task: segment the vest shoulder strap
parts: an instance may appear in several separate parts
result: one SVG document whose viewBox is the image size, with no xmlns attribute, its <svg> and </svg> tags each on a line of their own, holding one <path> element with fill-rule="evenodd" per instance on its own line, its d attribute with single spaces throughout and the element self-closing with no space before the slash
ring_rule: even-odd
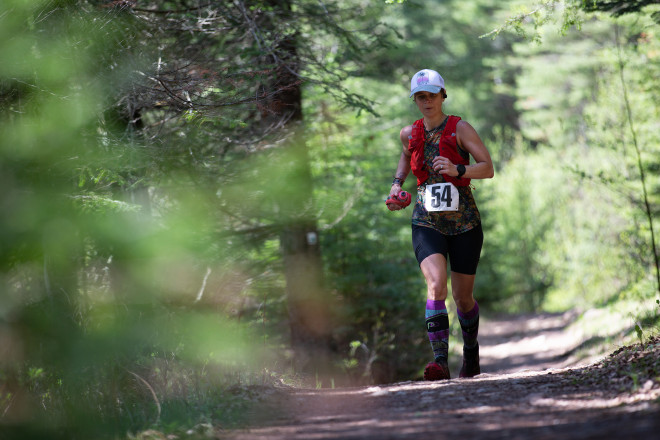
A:
<svg viewBox="0 0 660 440">
<path fill-rule="evenodd" d="M 461 117 L 453 115 L 449 115 L 448 118 L 447 123 L 444 130 L 443 131 L 443 136 L 450 135 L 456 132 L 456 128 L 457 124 L 461 119 Z"/>
</svg>

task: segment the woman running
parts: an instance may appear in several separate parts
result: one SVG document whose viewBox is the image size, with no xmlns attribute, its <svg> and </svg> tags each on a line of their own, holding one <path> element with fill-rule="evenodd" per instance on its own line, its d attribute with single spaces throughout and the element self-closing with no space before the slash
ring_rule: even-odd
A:
<svg viewBox="0 0 660 440">
<path fill-rule="evenodd" d="M 446 115 L 443 111 L 443 103 L 447 97 L 443 78 L 434 70 L 425 69 L 416 73 L 411 80 L 410 94 L 423 117 L 400 131 L 400 138 L 403 146 L 387 205 L 392 212 L 406 206 L 400 199 L 403 183 L 411 170 L 417 179 L 417 196 L 412 216 L 412 240 L 414 251 L 427 284 L 426 327 L 435 359 L 426 366 L 423 377 L 427 380 L 449 379 L 448 355 L 449 322 L 445 303 L 448 293 L 447 261 L 450 265 L 452 295 L 456 305 L 463 336 L 463 364 L 458 377 L 472 377 L 480 373 L 478 336 L 479 306 L 473 295 L 474 280 L 483 242 L 483 235 L 480 216 L 470 186 L 471 179 L 493 178 L 494 170 L 490 154 L 474 128 L 458 116 Z M 474 158 L 475 164 L 470 164 L 470 156 Z"/>
</svg>

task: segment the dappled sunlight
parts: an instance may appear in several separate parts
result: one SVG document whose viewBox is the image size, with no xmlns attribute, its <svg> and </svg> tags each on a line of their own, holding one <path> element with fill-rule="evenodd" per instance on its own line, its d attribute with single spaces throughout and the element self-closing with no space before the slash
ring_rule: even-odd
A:
<svg viewBox="0 0 660 440">
<path fill-rule="evenodd" d="M 573 409 L 589 409 L 620 408 L 626 412 L 632 412 L 654 408 L 651 404 L 660 398 L 660 388 L 653 388 L 653 382 L 649 381 L 642 389 L 643 393 L 630 395 L 618 396 L 613 398 L 597 397 L 590 393 L 581 394 L 576 394 L 569 399 L 565 398 L 550 398 L 534 395 L 530 396 L 530 405 L 548 408 L 560 408 L 568 410 Z M 625 406 L 625 409 L 621 408 Z"/>
<path fill-rule="evenodd" d="M 592 386 L 580 379 L 584 370 L 566 368 L 549 371 L 530 371 L 497 375 L 483 374 L 468 380 L 455 379 L 437 382 L 405 382 L 382 386 L 332 390 L 294 390 L 286 404 L 296 423 L 278 423 L 266 429 L 253 429 L 246 433 L 232 433 L 231 439 L 265 439 L 342 438 L 346 436 L 371 439 L 394 433 L 398 435 L 428 435 L 441 426 L 445 436 L 464 432 L 462 423 L 469 423 L 471 435 L 487 439 L 491 433 L 499 437 L 518 430 L 537 429 L 547 434 L 552 433 L 561 438 L 576 432 L 611 432 L 623 432 L 621 424 L 632 413 L 644 416 L 638 428 L 642 431 L 659 422 L 655 418 L 660 387 L 652 381 L 637 391 L 615 395 Z M 531 430 L 525 438 L 534 438 Z"/>
<path fill-rule="evenodd" d="M 593 353 L 578 353 L 577 350 L 590 338 L 595 337 L 575 323 L 578 317 L 577 312 L 568 312 L 563 314 L 532 314 L 486 318 L 480 336 L 483 371 L 503 373 L 516 371 L 523 368 L 533 368 L 538 365 L 547 368 L 557 368 L 589 363 L 603 356 L 599 350 Z M 617 328 L 613 327 L 611 332 L 617 332 Z"/>
<path fill-rule="evenodd" d="M 582 367 L 552 367 L 552 358 L 537 361 L 522 355 L 527 346 L 513 344 L 508 347 L 510 357 L 528 362 L 521 365 L 512 360 L 508 364 L 514 370 L 509 372 L 487 372 L 470 379 L 455 379 L 434 382 L 410 381 L 384 385 L 333 389 L 291 389 L 289 397 L 280 401 L 280 405 L 285 403 L 291 419 L 283 419 L 266 429 L 255 428 L 244 434 L 232 433 L 231 439 L 290 439 L 355 437 L 369 439 L 396 434 L 402 436 L 434 435 L 440 428 L 446 436 L 469 434 L 479 438 L 536 438 L 547 436 L 562 438 L 587 435 L 597 438 L 604 436 L 630 436 L 633 432 L 648 433 L 660 427 L 657 417 L 660 386 L 654 374 L 659 346 L 657 337 L 640 346 L 633 346 L 621 350 L 618 356 Z M 568 331 L 562 324 L 570 315 L 536 315 L 510 321 L 506 334 L 509 339 L 528 327 L 536 332 L 529 340 L 542 336 L 547 340 L 562 339 L 561 331 Z M 481 359 L 487 364 L 490 355 L 485 352 Z M 488 322 L 486 328 L 506 321 Z M 632 428 L 628 421 L 632 416 L 635 421 Z"/>
</svg>

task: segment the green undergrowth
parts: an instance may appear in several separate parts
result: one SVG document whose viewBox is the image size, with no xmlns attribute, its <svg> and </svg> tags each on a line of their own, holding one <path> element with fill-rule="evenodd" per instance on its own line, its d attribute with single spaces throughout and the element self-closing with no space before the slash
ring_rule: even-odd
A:
<svg viewBox="0 0 660 440">
<path fill-rule="evenodd" d="M 281 389 L 272 385 L 257 385 L 237 384 L 223 389 L 221 394 L 202 402 L 197 402 L 202 405 L 195 414 L 188 414 L 189 418 L 173 418 L 166 422 L 156 424 L 152 427 L 135 433 L 129 433 L 125 438 L 129 440 L 188 440 L 214 438 L 222 436 L 223 432 L 259 425 L 262 420 L 271 420 L 278 417 L 281 413 L 281 409 L 276 407 L 274 403 L 282 400 L 277 395 L 282 393 Z"/>
<path fill-rule="evenodd" d="M 4 412 L 0 432 L 3 439 L 135 439 L 183 439 L 216 438 L 219 432 L 258 424 L 262 418 L 276 416 L 278 410 L 272 406 L 273 397 L 278 391 L 273 377 L 263 372 L 251 372 L 236 365 L 193 365 L 174 359 L 149 357 L 130 366 L 111 365 L 94 371 L 81 372 L 74 386 L 65 386 L 66 379 L 46 368 L 25 367 L 12 372 L 2 371 L 0 395 L 0 407 Z M 31 414 L 22 413 L 20 408 L 30 401 Z"/>
<path fill-rule="evenodd" d="M 636 342 L 642 342 L 647 339 L 656 336 L 660 333 L 660 308 L 657 301 L 625 298 L 615 300 L 580 311 L 573 322 L 567 326 L 566 331 L 576 333 L 581 336 L 582 342 L 575 350 L 577 356 L 589 357 L 598 354 L 606 355 L 624 346 L 628 346 Z"/>
</svg>

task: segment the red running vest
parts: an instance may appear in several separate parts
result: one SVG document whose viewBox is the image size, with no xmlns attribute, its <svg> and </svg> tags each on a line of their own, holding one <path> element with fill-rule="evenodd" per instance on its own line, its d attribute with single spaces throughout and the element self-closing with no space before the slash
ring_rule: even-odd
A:
<svg viewBox="0 0 660 440">
<path fill-rule="evenodd" d="M 425 134 L 423 118 L 414 122 L 408 148 L 411 153 L 411 170 L 416 177 L 418 186 L 424 183 L 427 180 L 429 172 L 424 169 L 424 156 Z M 439 155 L 448 158 L 455 165 L 461 164 L 465 165 L 469 165 L 469 156 L 466 160 L 459 154 L 456 137 L 456 124 L 462 119 L 457 116 L 449 115 L 439 143 Z M 453 183 L 456 186 L 468 186 L 471 179 L 454 177 L 442 174 L 445 181 Z"/>
</svg>

